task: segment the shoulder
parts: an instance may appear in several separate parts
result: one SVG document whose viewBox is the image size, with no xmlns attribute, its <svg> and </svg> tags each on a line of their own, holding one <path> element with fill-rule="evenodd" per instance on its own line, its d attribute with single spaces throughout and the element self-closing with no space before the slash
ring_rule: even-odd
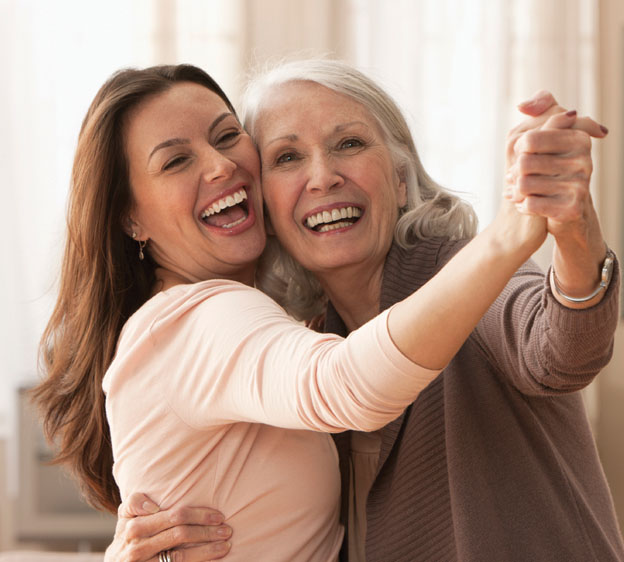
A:
<svg viewBox="0 0 624 562">
<path fill-rule="evenodd" d="M 423 285 L 441 269 L 469 240 L 450 240 L 446 238 L 430 238 L 422 240 L 416 240 L 408 247 L 399 246 L 396 242 L 392 245 L 385 262 L 382 285 L 381 306 L 382 310 L 403 299 Z"/>
<path fill-rule="evenodd" d="M 124 326 L 120 338 L 120 344 L 125 340 L 135 340 L 145 334 L 155 335 L 174 325 L 178 327 L 209 319 L 213 328 L 217 321 L 222 324 L 245 310 L 258 310 L 263 309 L 285 314 L 282 308 L 269 297 L 257 289 L 235 281 L 218 279 L 191 284 L 180 284 L 157 294 L 136 311 Z"/>
<path fill-rule="evenodd" d="M 453 240 L 446 238 L 435 237 L 416 241 L 408 247 L 402 247 L 395 243 L 390 250 L 386 262 L 386 270 L 396 270 L 406 268 L 432 275 L 440 269 L 462 248 L 471 241 L 469 239 Z"/>
</svg>

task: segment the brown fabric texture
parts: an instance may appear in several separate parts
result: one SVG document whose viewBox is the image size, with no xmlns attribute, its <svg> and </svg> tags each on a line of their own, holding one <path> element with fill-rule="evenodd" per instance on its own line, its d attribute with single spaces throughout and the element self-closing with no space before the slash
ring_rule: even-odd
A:
<svg viewBox="0 0 624 562">
<path fill-rule="evenodd" d="M 376 477 L 367 501 L 366 562 L 504 562 L 553 562 L 624 561 L 624 548 L 612 501 L 596 449 L 579 390 L 589 384 L 610 358 L 618 315 L 619 271 L 614 277 L 602 303 L 581 312 L 563 307 L 552 297 L 546 278 L 536 265 L 529 262 L 518 271 L 449 365 L 399 418 L 382 429 L 381 453 Z M 426 283 L 465 243 L 435 239 L 421 242 L 410 251 L 393 246 L 386 260 L 381 298 L 382 311 Z M 349 433 L 336 435 L 343 481 L 343 496 L 348 490 Z M 330 304 L 324 330 L 346 335 L 346 328 Z M 345 546 L 342 559 L 348 560 Z"/>
</svg>

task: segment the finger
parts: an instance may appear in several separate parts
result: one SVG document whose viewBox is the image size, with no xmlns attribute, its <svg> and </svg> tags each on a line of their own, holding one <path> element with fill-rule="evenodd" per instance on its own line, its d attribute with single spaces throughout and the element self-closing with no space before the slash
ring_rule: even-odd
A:
<svg viewBox="0 0 624 562">
<path fill-rule="evenodd" d="M 522 202 L 516 204 L 518 209 L 522 212 L 547 218 L 550 221 L 569 223 L 582 219 L 583 213 L 583 205 L 578 199 L 571 197 L 550 197 L 530 196 L 525 198 Z"/>
<path fill-rule="evenodd" d="M 153 536 L 128 541 L 125 545 L 124 552 L 124 559 L 139 561 L 150 560 L 155 557 L 162 551 L 184 552 L 192 546 L 201 546 L 203 551 L 220 552 L 224 547 L 223 543 L 232 536 L 232 530 L 229 526 L 209 527 L 190 525 L 180 525 L 166 530 Z M 180 560 L 185 560 L 184 556 L 179 554 Z"/>
<path fill-rule="evenodd" d="M 543 129 L 551 129 L 572 128 L 586 133 L 595 138 L 602 138 L 608 134 L 608 129 L 594 120 L 588 117 L 578 117 L 575 109 L 567 112 L 554 114 L 549 117 L 541 127 Z"/>
<path fill-rule="evenodd" d="M 516 202 L 520 201 L 528 197 L 546 197 L 568 199 L 576 198 L 579 190 L 586 191 L 587 181 L 583 179 L 570 178 L 563 181 L 557 177 L 537 175 L 535 176 L 524 176 L 518 179 L 515 185 L 512 200 Z"/>
<path fill-rule="evenodd" d="M 146 495 L 141 493 L 133 493 L 118 507 L 118 516 L 124 518 L 153 514 L 159 511 L 159 506 Z"/>
<path fill-rule="evenodd" d="M 196 525 L 201 526 L 218 526 L 222 524 L 224 520 L 223 514 L 213 509 L 205 508 L 180 507 L 161 511 L 155 514 L 134 518 L 128 521 L 126 527 L 126 536 L 131 539 L 139 539 L 152 536 L 172 528 L 185 525 L 190 526 Z"/>
<path fill-rule="evenodd" d="M 512 180 L 508 183 L 515 183 L 520 179 L 526 177 L 551 177 L 563 181 L 570 179 L 582 179 L 589 180 L 593 169 L 591 157 L 587 153 L 577 154 L 566 153 L 565 155 L 549 154 L 521 153 L 518 157 L 517 162 L 509 171 L 512 176 Z"/>
<path fill-rule="evenodd" d="M 536 117 L 555 106 L 558 106 L 557 101 L 551 93 L 545 90 L 541 90 L 534 94 L 531 98 L 520 103 L 517 107 L 521 112 L 532 117 Z"/>
<path fill-rule="evenodd" d="M 551 128 L 547 129 L 532 130 L 525 133 L 516 141 L 514 148 L 517 157 L 525 153 L 532 154 L 570 155 L 579 154 L 583 154 L 590 155 L 591 143 L 591 138 L 587 133 L 574 129 Z"/>
<path fill-rule="evenodd" d="M 231 551 L 231 544 L 228 540 L 216 543 L 213 543 L 184 548 L 179 550 L 169 551 L 173 562 L 203 562 L 222 559 Z"/>
</svg>

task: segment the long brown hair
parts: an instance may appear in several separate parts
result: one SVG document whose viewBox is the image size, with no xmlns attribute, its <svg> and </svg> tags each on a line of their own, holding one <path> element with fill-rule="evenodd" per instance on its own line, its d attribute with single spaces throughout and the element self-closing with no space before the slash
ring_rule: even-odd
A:
<svg viewBox="0 0 624 562">
<path fill-rule="evenodd" d="M 188 65 L 171 65 L 137 69 L 124 69 L 112 75 L 95 96 L 81 127 L 73 168 L 67 217 L 67 237 L 60 278 L 60 289 L 54 310 L 40 341 L 40 364 L 45 377 L 32 393 L 42 413 L 46 436 L 57 448 L 55 462 L 66 465 L 77 478 L 87 501 L 95 507 L 115 512 L 120 502 L 120 495 L 112 474 L 113 461 L 109 430 L 105 413 L 105 398 L 101 386 L 103 377 L 112 360 L 123 324 L 149 298 L 155 279 L 155 265 L 148 257 L 139 261 L 137 243 L 124 233 L 122 222 L 128 215 L 132 202 L 127 161 L 124 149 L 124 122 L 129 111 L 148 97 L 165 91 L 177 82 L 194 82 L 207 88 L 221 97 L 233 113 L 233 107 L 217 83 L 199 68 Z"/>
</svg>

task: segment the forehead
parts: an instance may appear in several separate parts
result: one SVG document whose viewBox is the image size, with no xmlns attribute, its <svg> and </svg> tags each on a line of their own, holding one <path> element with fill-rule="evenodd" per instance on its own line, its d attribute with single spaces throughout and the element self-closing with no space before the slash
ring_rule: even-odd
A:
<svg viewBox="0 0 624 562">
<path fill-rule="evenodd" d="M 183 133 L 187 136 L 195 130 L 202 131 L 205 135 L 205 127 L 221 114 L 230 111 L 226 104 L 216 93 L 198 84 L 187 82 L 183 82 L 174 85 L 165 91 L 149 97 L 143 101 L 128 114 L 125 124 L 125 140 L 129 146 L 137 142 L 159 142 L 172 135 L 179 136 Z"/>
<path fill-rule="evenodd" d="M 274 86 L 265 95 L 257 114 L 256 125 L 256 133 L 259 141 L 266 141 L 276 136 L 307 131 L 331 130 L 343 123 L 362 122 L 379 132 L 377 122 L 365 106 L 347 95 L 339 93 L 319 84 L 312 82 L 299 81 Z"/>
</svg>

